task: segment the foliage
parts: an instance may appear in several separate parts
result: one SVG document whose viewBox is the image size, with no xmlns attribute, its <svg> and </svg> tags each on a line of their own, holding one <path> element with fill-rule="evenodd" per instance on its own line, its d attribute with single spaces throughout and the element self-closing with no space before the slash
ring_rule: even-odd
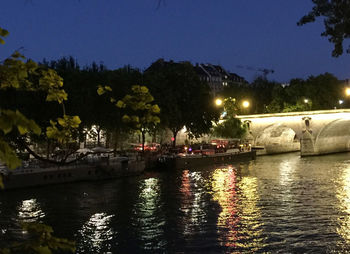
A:
<svg viewBox="0 0 350 254">
<path fill-rule="evenodd" d="M 311 22 L 315 22 L 316 18 L 323 17 L 324 19 L 324 25 L 325 31 L 321 33 L 321 36 L 327 37 L 330 42 L 335 46 L 332 52 L 332 56 L 337 57 L 343 54 L 343 44 L 344 40 L 350 38 L 350 15 L 349 17 L 350 9 L 350 2 L 347 0 L 311 0 L 315 4 L 310 12 L 302 17 L 297 24 L 299 25 L 303 25 Z M 350 53 L 350 48 L 348 48 L 346 53 Z"/>
<path fill-rule="evenodd" d="M 15 52 L 0 64 L 0 91 L 3 93 L 7 91 L 25 91 L 40 94 L 44 92 L 46 95 L 46 101 L 50 102 L 53 101 L 59 103 L 64 108 L 63 102 L 67 100 L 67 93 L 62 89 L 63 83 L 63 79 L 53 70 L 40 66 L 35 62 L 30 60 L 24 61 L 25 57 L 18 52 Z M 25 143 L 25 138 L 19 138 L 31 133 L 38 135 L 41 133 L 41 129 L 34 120 L 29 119 L 17 109 L 18 105 L 14 105 L 14 109 L 5 108 L 7 104 L 0 104 L 0 160 L 10 168 L 15 168 L 20 165 L 20 161 L 16 155 L 15 149 L 18 139 Z M 9 33 L 5 30 L 0 28 L 0 37 L 4 37 Z M 71 118 L 63 112 L 64 119 Z M 73 117 L 75 124 L 80 117 Z M 77 128 L 77 125 L 72 125 L 69 129 Z M 2 187 L 2 180 L 0 177 L 0 184 Z M 56 138 L 52 133 L 51 138 Z M 57 139 L 58 143 L 63 140 Z"/>
<path fill-rule="evenodd" d="M 58 117 L 57 122 L 50 120 L 51 127 L 47 127 L 46 134 L 48 138 L 56 140 L 60 143 L 66 144 L 64 143 L 74 142 L 73 135 L 76 130 L 81 122 L 80 118 L 77 116 L 72 116 L 64 115 L 63 118 L 59 118 Z"/>
<path fill-rule="evenodd" d="M 75 253 L 75 242 L 65 239 L 52 236 L 53 230 L 50 226 L 44 224 L 38 223 L 22 223 L 23 230 L 28 231 L 28 239 L 22 242 L 14 243 L 8 247 L 0 249 L 0 254 L 23 253 L 29 254 L 33 253 L 38 254 L 49 254 L 53 253 L 57 251 L 62 252 L 62 251 L 66 252 Z"/>
<path fill-rule="evenodd" d="M 278 83 L 269 81 L 264 77 L 257 77 L 252 83 L 250 88 L 251 88 L 250 94 L 251 93 L 253 98 L 251 99 L 252 103 L 251 108 L 250 110 L 254 113 L 266 113 L 266 107 L 272 102 L 273 98 L 273 93 L 276 88 L 275 87 L 280 85 Z"/>
<path fill-rule="evenodd" d="M 124 96 L 124 98 L 116 103 L 116 106 L 120 108 L 127 108 L 131 109 L 131 115 L 126 114 L 123 116 L 124 122 L 131 123 L 137 129 L 148 129 L 159 123 L 160 121 L 159 117 L 157 116 L 160 112 L 160 108 L 155 104 L 151 104 L 154 100 L 153 96 L 149 92 L 148 87 L 136 85 L 132 87 L 132 94 Z"/>
<path fill-rule="evenodd" d="M 153 96 L 149 92 L 148 88 L 145 86 L 134 85 L 131 89 L 131 94 L 127 94 L 121 99 L 117 101 L 114 97 L 110 97 L 109 99 L 111 103 L 114 103 L 117 108 L 124 109 L 125 113 L 122 117 L 122 121 L 127 124 L 130 128 L 141 132 L 142 136 L 142 146 L 144 149 L 145 137 L 145 133 L 150 132 L 161 122 L 158 116 L 160 112 L 160 107 L 156 104 L 151 104 L 154 100 Z M 111 86 L 98 86 L 97 92 L 100 96 L 108 92 L 112 92 Z"/>
<path fill-rule="evenodd" d="M 309 99 L 306 103 L 303 99 L 298 101 L 296 102 L 298 103 L 294 104 L 284 103 L 283 113 L 284 112 L 294 112 L 307 111 L 311 109 L 312 107 L 312 103 Z"/>
<path fill-rule="evenodd" d="M 145 72 L 145 79 L 149 85 L 150 90 L 156 102 L 162 110 L 160 115 L 161 123 L 163 128 L 169 128 L 173 134 L 173 145 L 175 145 L 177 133 L 185 126 L 190 137 L 198 137 L 206 133 L 209 133 L 212 126 L 212 121 L 217 121 L 219 117 L 219 112 L 212 101 L 214 101 L 207 84 L 201 82 L 198 77 L 192 65 L 188 62 L 179 63 L 169 62 L 165 62 L 161 59 L 152 64 Z"/>
<path fill-rule="evenodd" d="M 239 113 L 240 109 L 235 98 L 229 97 L 230 98 L 225 98 L 223 101 L 223 110 L 227 113 L 223 116 L 223 120 L 222 120 L 213 127 L 213 134 L 218 137 L 227 138 L 240 138 L 245 134 L 246 130 L 246 126 L 242 124 L 242 122 L 235 116 Z"/>
<path fill-rule="evenodd" d="M 0 27 L 0 43 L 3 44 L 5 43 L 4 38 L 5 37 L 10 33 L 7 31 L 7 30 Z"/>
<path fill-rule="evenodd" d="M 285 91 L 287 96 L 284 101 L 289 104 L 294 105 L 300 104 L 301 107 L 304 102 L 304 99 L 309 99 L 307 100 L 313 104 L 308 106 L 308 110 L 332 109 L 338 104 L 338 100 L 343 97 L 343 90 L 341 82 L 334 76 L 330 73 L 327 73 L 316 76 L 310 76 L 307 80 L 298 79 L 294 79 L 290 81 L 290 85 L 285 88 Z"/>
<path fill-rule="evenodd" d="M 233 117 L 229 117 L 229 118 L 218 124 L 213 128 L 213 134 L 216 136 L 224 138 L 241 138 L 246 132 L 246 127 L 240 120 L 240 119 Z"/>
<path fill-rule="evenodd" d="M 235 98 L 229 97 L 230 98 L 225 98 L 223 102 L 224 111 L 225 111 L 228 117 L 233 117 L 238 114 L 239 110 L 239 108 L 237 104 L 237 100 Z"/>
</svg>

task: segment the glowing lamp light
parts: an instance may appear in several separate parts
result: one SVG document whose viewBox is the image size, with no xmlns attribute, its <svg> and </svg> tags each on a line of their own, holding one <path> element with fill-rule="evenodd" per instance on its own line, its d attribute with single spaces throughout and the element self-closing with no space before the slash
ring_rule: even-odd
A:
<svg viewBox="0 0 350 254">
<path fill-rule="evenodd" d="M 308 99 L 304 99 L 304 103 L 308 103 L 310 101 Z"/>
<path fill-rule="evenodd" d="M 350 96 L 350 88 L 346 88 L 345 91 L 346 96 Z"/>
<path fill-rule="evenodd" d="M 339 104 L 343 104 L 344 101 L 343 100 L 339 100 Z"/>
<path fill-rule="evenodd" d="M 244 108 L 248 108 L 250 104 L 249 101 L 243 101 L 242 105 Z"/>
<path fill-rule="evenodd" d="M 219 98 L 215 100 L 215 104 L 218 106 L 221 106 L 223 102 L 222 99 Z"/>
<path fill-rule="evenodd" d="M 176 139 L 173 137 L 172 136 L 171 141 L 174 141 Z"/>
</svg>

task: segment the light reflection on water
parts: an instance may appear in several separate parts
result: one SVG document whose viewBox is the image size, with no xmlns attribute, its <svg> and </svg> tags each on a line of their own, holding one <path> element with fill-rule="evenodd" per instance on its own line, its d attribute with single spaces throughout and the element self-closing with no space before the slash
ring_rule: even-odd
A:
<svg viewBox="0 0 350 254">
<path fill-rule="evenodd" d="M 78 244 L 77 253 L 84 253 L 84 249 L 89 249 L 93 253 L 99 253 L 103 250 L 105 252 L 109 252 L 111 249 L 111 241 L 113 240 L 113 236 L 117 233 L 113 229 L 111 225 L 111 221 L 114 215 L 109 215 L 105 213 L 97 213 L 92 215 L 88 221 L 83 225 L 82 229 L 78 231 L 79 242 Z M 83 246 L 85 248 L 79 248 L 79 246 Z"/>
<path fill-rule="evenodd" d="M 219 242 L 226 246 L 233 246 L 236 244 L 238 231 L 237 226 L 238 222 L 240 218 L 238 214 L 237 207 L 236 183 L 236 171 L 231 167 L 229 168 L 220 168 L 216 169 L 213 173 L 211 182 L 212 186 L 213 194 L 213 199 L 218 202 L 221 208 L 217 224 L 217 228 L 219 237 Z"/>
<path fill-rule="evenodd" d="M 258 157 L 256 161 L 232 165 L 227 165 L 160 173 L 146 174 L 142 176 L 112 181 L 70 184 L 4 193 L 0 193 L 0 246 L 13 236 L 11 228 L 20 221 L 39 221 L 48 222 L 61 237 L 76 240 L 78 253 L 244 253 L 346 253 L 350 251 L 350 154 L 343 154 L 305 158 L 300 158 L 298 154 L 286 154 L 284 155 Z"/>
<path fill-rule="evenodd" d="M 140 182 L 138 192 L 139 192 L 137 200 L 134 205 L 132 218 L 133 222 L 133 227 L 137 229 L 136 233 L 139 239 L 138 243 L 142 249 L 149 250 L 158 249 L 162 247 L 165 243 L 160 239 L 164 232 L 163 230 L 165 221 L 162 211 L 161 195 L 160 180 L 157 178 L 149 178 L 147 179 L 142 179 Z"/>
<path fill-rule="evenodd" d="M 45 217 L 45 213 L 42 210 L 39 203 L 36 199 L 30 199 L 28 200 L 23 200 L 18 207 L 18 220 L 24 222 L 37 222 L 41 221 L 42 218 Z"/>
<path fill-rule="evenodd" d="M 187 170 L 182 171 L 180 191 L 181 193 L 181 203 L 180 211 L 182 212 L 181 221 L 181 230 L 184 235 L 191 235 L 195 232 L 200 232 L 204 229 L 200 227 L 206 223 L 206 213 L 205 208 L 206 202 L 203 196 L 205 194 L 203 182 L 204 181 L 203 177 L 200 172 L 191 172 Z"/>
<path fill-rule="evenodd" d="M 340 185 L 337 189 L 337 195 L 336 195 L 340 202 L 339 208 L 342 213 L 342 215 L 338 219 L 339 226 L 337 230 L 338 234 L 342 237 L 344 238 L 347 243 L 350 243 L 350 166 L 349 166 L 343 170 L 343 174 L 340 179 Z"/>
</svg>

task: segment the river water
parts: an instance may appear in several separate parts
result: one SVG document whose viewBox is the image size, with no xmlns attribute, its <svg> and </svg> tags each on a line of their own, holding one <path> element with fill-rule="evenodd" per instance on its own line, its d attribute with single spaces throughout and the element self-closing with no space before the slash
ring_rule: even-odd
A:
<svg viewBox="0 0 350 254">
<path fill-rule="evenodd" d="M 346 153 L 316 157 L 300 158 L 298 152 L 275 156 L 262 156 L 250 162 L 163 173 L 147 173 L 141 176 L 107 181 L 67 184 L 4 192 L 0 192 L 0 247 L 4 246 L 12 240 L 20 240 L 23 233 L 19 226 L 20 221 L 32 221 L 43 222 L 52 226 L 54 230 L 54 235 L 76 241 L 78 253 L 254 253 L 258 252 L 277 253 L 329 253 L 350 252 L 350 154 Z"/>
</svg>

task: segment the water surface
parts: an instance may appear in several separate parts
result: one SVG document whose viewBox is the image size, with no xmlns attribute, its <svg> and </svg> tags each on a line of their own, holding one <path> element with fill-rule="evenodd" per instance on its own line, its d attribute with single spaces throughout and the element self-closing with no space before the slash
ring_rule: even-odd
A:
<svg viewBox="0 0 350 254">
<path fill-rule="evenodd" d="M 306 253 L 345 252 L 350 251 L 350 157 L 348 153 L 316 157 L 300 158 L 297 153 L 274 156 L 262 156 L 251 162 L 192 169 L 162 173 L 147 173 L 142 176 L 106 181 L 57 185 L 4 192 L 0 192 L 0 246 L 4 246 L 8 241 L 21 239 L 24 233 L 19 226 L 20 221 L 34 221 L 43 222 L 52 226 L 56 235 L 77 241 L 77 253 L 157 253 L 161 252 L 204 253 L 254 253 L 258 252 L 285 253 Z"/>
</svg>

